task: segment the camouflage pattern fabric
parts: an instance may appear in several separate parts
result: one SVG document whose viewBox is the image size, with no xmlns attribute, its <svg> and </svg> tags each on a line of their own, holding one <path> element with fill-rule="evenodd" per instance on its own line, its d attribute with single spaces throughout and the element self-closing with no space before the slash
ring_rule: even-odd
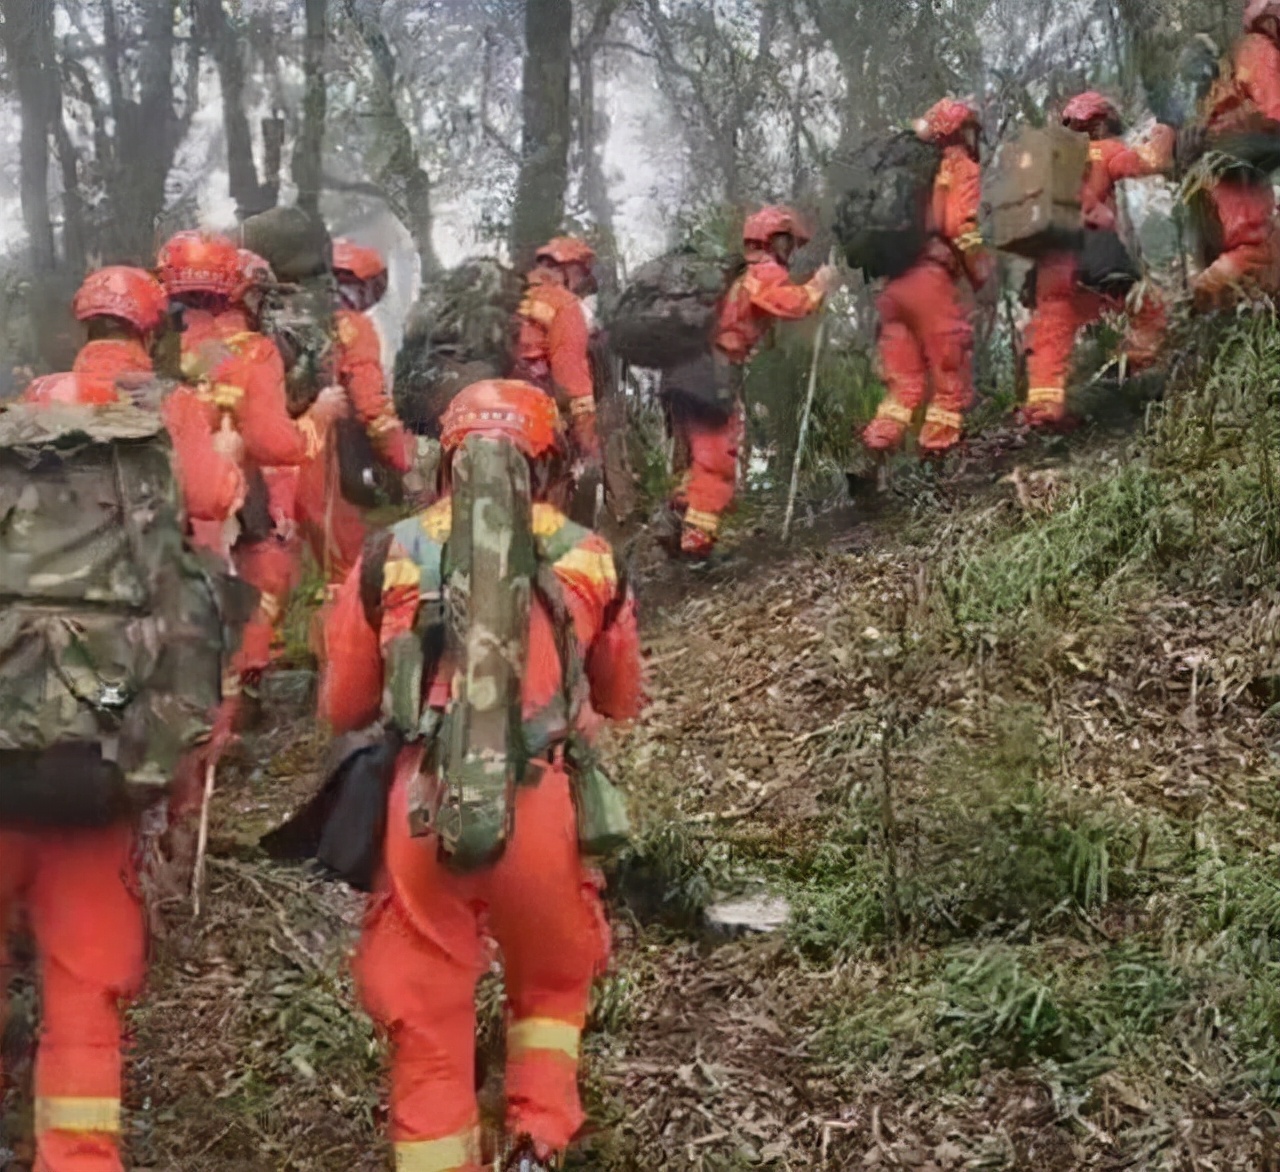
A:
<svg viewBox="0 0 1280 1172">
<path fill-rule="evenodd" d="M 922 254 L 929 240 L 929 210 L 935 179 L 943 157 L 940 147 L 923 141 L 912 131 L 898 131 L 868 140 L 848 155 L 834 160 L 829 170 L 828 187 L 836 195 L 834 230 L 851 267 L 861 269 L 868 279 L 895 278 L 908 270 Z"/>
<path fill-rule="evenodd" d="M 523 455 L 508 441 L 471 435 L 453 459 L 452 529 L 444 553 L 446 647 L 454 667 L 450 707 L 441 736 L 439 770 L 445 794 L 435 823 L 444 852 L 457 867 L 465 869 L 492 862 L 504 848 L 514 811 L 513 788 L 524 780 L 529 758 L 524 738 L 522 700 L 533 578 L 538 566 L 533 536 L 529 465 Z"/>
<path fill-rule="evenodd" d="M 316 277 L 297 285 L 276 286 L 266 291 L 260 315 L 260 331 L 272 340 L 281 354 L 286 370 L 287 406 L 294 417 L 301 415 L 314 403 L 321 390 L 335 382 L 336 374 L 333 310 L 337 289 L 331 277 Z"/>
<path fill-rule="evenodd" d="M 506 377 L 510 371 L 514 339 L 513 320 L 525 292 L 521 276 L 495 259 L 476 259 L 465 262 L 423 291 L 407 322 L 404 341 L 396 360 L 393 396 L 397 413 L 408 429 L 438 438 L 440 416 L 460 389 L 483 379 Z"/>
<path fill-rule="evenodd" d="M 609 345 L 620 358 L 635 366 L 666 370 L 690 363 L 710 353 L 721 304 L 728 288 L 745 267 L 743 258 L 705 254 L 688 247 L 652 260 L 638 269 L 609 316 L 607 325 Z"/>
<path fill-rule="evenodd" d="M 104 760 L 117 763 L 122 783 L 137 802 L 159 793 L 169 783 L 182 756 L 211 732 L 211 714 L 219 701 L 224 635 L 215 586 L 197 558 L 184 545 L 184 522 L 169 442 L 159 414 L 132 405 L 100 407 L 12 407 L 0 415 L 0 731 L 0 753 L 38 754 L 70 744 L 100 744 Z"/>
</svg>

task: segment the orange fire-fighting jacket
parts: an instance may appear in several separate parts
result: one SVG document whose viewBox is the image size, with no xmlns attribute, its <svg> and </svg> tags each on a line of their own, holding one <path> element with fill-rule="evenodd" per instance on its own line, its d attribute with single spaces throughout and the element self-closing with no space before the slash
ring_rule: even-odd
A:
<svg viewBox="0 0 1280 1172">
<path fill-rule="evenodd" d="M 1117 137 L 1090 142 L 1089 147 L 1089 168 L 1083 189 L 1082 208 L 1086 225 L 1091 228 L 1114 231 L 1117 223 L 1116 185 L 1120 180 L 1141 178 L 1165 173 L 1172 166 L 1176 134 L 1172 128 L 1162 125 L 1157 127 L 1149 142 L 1141 146 L 1131 147 Z"/>
<path fill-rule="evenodd" d="M 925 259 L 941 264 L 958 277 L 963 272 L 974 286 L 984 284 L 991 272 L 992 261 L 984 246 L 979 224 L 981 204 L 981 166 L 963 146 L 953 145 L 945 148 L 935 181 L 930 218 L 932 238 L 925 252 Z"/>
<path fill-rule="evenodd" d="M 173 445 L 175 468 L 186 514 L 191 521 L 224 523 L 244 504 L 245 477 L 237 465 L 216 450 L 206 409 L 190 387 L 179 386 L 165 396 L 160 412 Z M 152 362 L 140 342 L 121 340 L 99 340 L 83 346 L 72 367 L 80 377 L 81 402 L 89 405 L 110 403 L 122 397 L 115 380 L 123 375 L 146 375 L 152 373 Z"/>
<path fill-rule="evenodd" d="M 517 360 L 534 376 L 533 381 L 549 381 L 572 400 L 594 403 L 594 390 L 588 354 L 590 333 L 585 311 L 577 296 L 548 274 L 536 269 L 528 277 L 529 286 L 518 311 L 519 331 L 516 346 Z"/>
<path fill-rule="evenodd" d="M 387 389 L 381 357 L 381 344 L 375 325 L 365 314 L 342 308 L 335 313 L 334 322 L 336 334 L 337 374 L 340 383 L 345 390 L 358 418 L 366 429 L 384 463 L 399 472 L 407 472 L 412 465 L 412 441 L 398 417 Z"/>
<path fill-rule="evenodd" d="M 1246 128 L 1249 121 L 1257 115 L 1272 121 L 1280 121 L 1280 47 L 1268 36 L 1252 31 L 1238 42 L 1233 54 L 1232 67 L 1215 87 L 1208 101 L 1208 128 L 1211 134 L 1219 134 Z"/>
<path fill-rule="evenodd" d="M 744 364 L 764 338 L 775 320 L 799 320 L 814 312 L 823 302 L 823 290 L 814 280 L 801 285 L 794 283 L 787 268 L 770 253 L 761 249 L 747 252 L 747 269 L 730 288 L 721 309 L 715 341 L 717 348 L 734 364 Z"/>
<path fill-rule="evenodd" d="M 406 549 L 393 542 L 382 572 L 383 589 L 378 627 L 371 626 L 361 595 L 362 561 L 345 580 L 326 624 L 325 641 L 329 656 L 320 696 L 320 713 L 339 733 L 365 727 L 378 718 L 383 692 L 383 648 L 414 627 L 420 601 L 420 570 Z M 630 719 L 638 714 L 642 705 L 641 663 L 637 622 L 633 600 L 621 598 L 611 548 L 600 535 L 573 527 L 577 540 L 552 564 L 573 621 L 590 688 L 590 711 L 584 721 L 589 725 L 592 713 L 614 719 Z M 540 600 L 532 608 L 527 668 L 524 680 L 524 708 L 527 717 L 544 709 L 561 690 L 561 671 L 553 619 Z M 419 516 L 424 532 L 432 542 L 444 543 L 450 532 L 451 502 L 445 497 Z M 534 535 L 544 540 L 563 534 L 572 523 L 548 503 L 534 504 Z M 451 670 L 442 663 L 425 698 L 429 704 L 443 708 L 447 704 Z"/>
<path fill-rule="evenodd" d="M 244 318 L 238 314 L 216 315 L 197 311 L 188 315 L 182 346 L 183 372 L 206 404 L 212 427 L 220 428 L 223 415 L 229 416 L 244 442 L 247 465 L 258 467 L 294 466 L 319 453 L 322 437 L 315 421 L 305 416 L 295 422 L 288 413 L 283 361 L 275 345 L 264 335 L 244 329 Z"/>
</svg>

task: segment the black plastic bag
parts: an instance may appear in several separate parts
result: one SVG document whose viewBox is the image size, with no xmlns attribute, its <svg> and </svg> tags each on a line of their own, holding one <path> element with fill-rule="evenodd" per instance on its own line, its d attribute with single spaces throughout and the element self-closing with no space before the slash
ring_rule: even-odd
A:
<svg viewBox="0 0 1280 1172">
<path fill-rule="evenodd" d="M 345 737 L 335 747 L 336 767 L 331 769 L 321 790 L 285 824 L 262 839 L 259 844 L 275 861 L 299 863 L 314 859 L 328 876 L 342 880 L 358 891 L 372 892 L 382 865 L 388 800 L 401 738 L 378 729 Z"/>
</svg>

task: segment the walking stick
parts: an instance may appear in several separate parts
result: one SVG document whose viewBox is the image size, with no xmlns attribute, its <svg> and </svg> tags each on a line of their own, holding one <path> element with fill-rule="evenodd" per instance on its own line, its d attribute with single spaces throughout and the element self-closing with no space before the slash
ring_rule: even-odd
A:
<svg viewBox="0 0 1280 1172">
<path fill-rule="evenodd" d="M 198 919 L 201 909 L 201 901 L 206 863 L 210 821 L 210 807 L 215 785 L 217 763 L 215 759 L 211 759 L 206 767 L 205 780 L 198 833 L 196 855 L 192 878 L 192 892 L 193 916 Z"/>
<path fill-rule="evenodd" d="M 782 531 L 782 539 L 785 544 L 789 540 L 798 488 L 801 463 L 810 423 L 821 354 L 825 341 L 827 319 L 825 309 L 819 324 L 815 338 L 806 398 L 802 414 Z M 836 255 L 833 247 L 829 263 L 835 264 Z"/>
</svg>

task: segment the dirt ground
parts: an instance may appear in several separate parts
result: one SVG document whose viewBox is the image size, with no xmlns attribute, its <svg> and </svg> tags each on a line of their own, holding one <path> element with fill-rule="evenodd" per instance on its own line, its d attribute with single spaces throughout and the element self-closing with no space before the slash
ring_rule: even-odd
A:
<svg viewBox="0 0 1280 1172">
<path fill-rule="evenodd" d="M 985 743 L 995 713 L 1056 683 L 1052 710 L 1074 788 L 1117 795 L 1131 806 L 1181 817 L 1211 801 L 1250 807 L 1252 787 L 1268 772 L 1269 730 L 1243 699 L 1219 698 L 1233 720 L 1208 724 L 1192 693 L 1190 655 L 1233 617 L 1180 602 L 1114 628 L 1106 644 L 1065 645 L 1040 675 L 1019 660 L 939 644 L 906 674 L 886 675 L 875 651 L 897 629 L 906 633 L 931 604 L 932 569 L 918 523 L 924 515 L 935 531 L 988 509 L 1028 507 L 1010 468 L 1062 462 L 1006 434 L 943 477 L 909 485 L 876 512 L 860 507 L 823 515 L 790 552 L 763 539 L 778 519 L 764 512 L 732 561 L 707 571 L 663 567 L 651 551 L 638 553 L 652 706 L 640 728 L 612 736 L 606 750 L 659 861 L 618 882 L 613 972 L 597 994 L 584 1081 L 592 1122 L 569 1167 L 604 1171 L 899 1168 L 930 1172 L 963 1168 L 1259 1170 L 1277 1167 L 1270 1111 L 1209 1073 L 1181 1082 L 1166 1104 L 1127 1093 L 1118 1075 L 1112 1095 L 1074 1100 L 1034 1065 L 990 1064 L 965 1082 L 882 1062 L 844 1061 L 825 1039 L 831 1012 L 873 1000 L 917 961 L 910 942 L 817 963 L 787 933 L 731 938 L 705 931 L 691 912 L 718 892 L 761 884 L 784 889 L 792 863 L 815 855 L 854 792 L 870 785 L 883 759 L 870 730 L 897 714 L 929 713 L 975 743 Z M 141 1170 L 356 1172 L 384 1167 L 381 1046 L 354 1004 L 344 959 L 359 926 L 360 900 L 352 893 L 262 860 L 254 843 L 315 786 L 324 747 L 301 698 L 274 705 L 218 788 L 206 902 L 199 920 L 183 900 L 165 909 L 146 996 L 131 1013 L 127 1127 L 131 1167 Z M 928 799 L 929 750 L 906 746 L 897 765 L 903 810 Z M 22 979 L 4 1053 L 19 1079 L 30 1051 L 31 997 Z M 23 1169 L 25 1106 L 10 1096 L 8 1168 Z M 489 1034 L 500 1010 L 493 982 L 484 985 Z M 1149 906 L 1106 909 L 1106 915 L 1146 920 Z M 1128 754 L 1117 751 L 1144 729 L 1150 743 Z M 1107 939 L 1126 930 L 1119 920 L 1096 925 Z"/>
</svg>

